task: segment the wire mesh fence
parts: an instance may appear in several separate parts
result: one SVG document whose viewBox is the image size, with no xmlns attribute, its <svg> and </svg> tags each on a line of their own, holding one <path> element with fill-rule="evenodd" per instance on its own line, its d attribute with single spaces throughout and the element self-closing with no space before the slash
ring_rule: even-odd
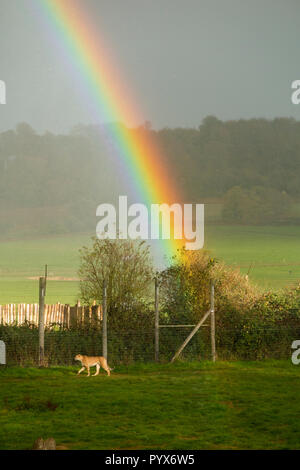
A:
<svg viewBox="0 0 300 470">
<path fill-rule="evenodd" d="M 259 360 L 268 358 L 279 359 L 290 359 L 292 352 L 291 346 L 294 340 L 300 339 L 300 322 L 285 326 L 254 328 L 247 331 L 243 328 L 231 328 L 223 329 L 216 323 L 216 341 L 217 359 L 222 360 Z M 100 323 L 96 326 L 84 326 L 68 328 L 62 325 L 54 325 L 45 329 L 45 366 L 62 365 L 66 366 L 75 365 L 74 356 L 78 354 L 93 356 L 102 354 L 102 328 Z M 108 321 L 108 360 L 110 365 L 127 364 L 135 362 L 153 362 L 155 357 L 155 345 L 154 322 L 144 323 L 143 328 L 120 328 L 110 326 Z M 39 335 L 38 328 L 30 323 L 19 326 L 0 326 L 0 339 L 6 343 L 6 349 L 7 365 L 34 366 L 39 365 Z M 176 351 L 193 328 L 184 328 L 160 328 L 159 335 L 159 362 L 169 362 Z M 211 360 L 210 328 L 206 327 L 199 330 L 185 348 L 180 358 L 184 360 Z"/>
<path fill-rule="evenodd" d="M 180 314 L 181 310 L 176 305 L 172 314 L 167 315 L 165 309 L 159 320 L 159 351 L 155 351 L 155 302 L 141 309 L 139 305 L 127 311 L 108 312 L 108 331 L 107 340 L 108 360 L 111 365 L 128 364 L 135 362 L 151 362 L 156 359 L 162 362 L 169 362 L 194 327 L 195 317 Z M 282 359 L 289 359 L 292 353 L 291 344 L 300 338 L 300 315 L 292 309 L 286 312 L 282 310 L 261 316 L 258 307 L 255 319 L 250 312 L 247 318 L 236 314 L 236 318 L 231 317 L 231 312 L 216 310 L 216 329 L 215 333 L 217 360 L 258 360 L 267 358 Z M 58 308 L 49 306 L 49 299 L 59 297 L 58 284 L 64 293 L 64 299 L 70 299 L 70 303 L 76 299 L 76 295 L 69 295 L 74 286 L 78 289 L 77 281 L 70 277 L 64 280 L 55 275 L 54 269 L 51 265 L 47 275 L 53 274 L 51 281 L 48 277 L 46 297 L 44 348 L 44 365 L 75 365 L 74 358 L 76 354 L 90 355 L 102 355 L 103 350 L 102 325 L 102 306 L 81 307 L 58 304 Z M 11 303 L 9 308 L 0 306 L 0 339 L 6 343 L 7 365 L 39 366 L 38 304 L 31 310 L 23 305 L 14 308 Z M 180 358 L 186 360 L 211 360 L 211 332 L 209 318 L 182 351 Z M 34 300 L 39 301 L 38 278 L 28 281 L 34 284 Z M 12 298 L 17 304 L 24 294 L 16 289 Z M 178 320 L 188 325 L 174 325 Z M 42 267 L 39 273 L 44 274 Z"/>
</svg>

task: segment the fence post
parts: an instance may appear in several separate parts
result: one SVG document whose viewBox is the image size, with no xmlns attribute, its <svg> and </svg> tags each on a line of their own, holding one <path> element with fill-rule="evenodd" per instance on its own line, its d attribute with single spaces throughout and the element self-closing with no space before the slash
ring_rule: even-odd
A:
<svg viewBox="0 0 300 470">
<path fill-rule="evenodd" d="M 45 297 L 46 281 L 45 277 L 40 277 L 39 280 L 39 366 L 42 367 L 44 366 L 44 313 Z"/>
<path fill-rule="evenodd" d="M 211 316 L 210 314 L 211 320 L 211 349 L 212 361 L 215 362 L 216 360 L 216 356 L 215 337 L 215 319 L 214 300 L 214 283 L 215 282 L 211 281 L 211 285 L 210 302 L 210 308 Z"/>
<path fill-rule="evenodd" d="M 103 310 L 102 329 L 102 348 L 103 348 L 102 352 L 103 358 L 104 356 L 107 360 L 107 287 L 106 280 L 104 280 L 103 283 Z"/>
<path fill-rule="evenodd" d="M 159 360 L 159 290 L 158 281 L 156 277 L 155 280 L 155 361 L 158 362 Z"/>
<path fill-rule="evenodd" d="M 0 364 L 5 365 L 6 363 L 6 343 L 5 345 L 4 341 L 0 340 Z"/>
</svg>

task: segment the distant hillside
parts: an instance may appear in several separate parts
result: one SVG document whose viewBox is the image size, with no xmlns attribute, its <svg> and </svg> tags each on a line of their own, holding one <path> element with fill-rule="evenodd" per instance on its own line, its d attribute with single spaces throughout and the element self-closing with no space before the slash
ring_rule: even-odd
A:
<svg viewBox="0 0 300 470">
<path fill-rule="evenodd" d="M 175 183 L 187 202 L 198 202 L 209 199 L 218 202 L 218 216 L 228 223 L 299 223 L 300 178 L 300 122 L 293 119 L 279 118 L 273 120 L 255 119 L 223 122 L 211 116 L 205 119 L 198 129 L 164 129 L 154 132 L 149 124 L 129 131 L 133 133 L 148 132 L 162 148 L 177 178 Z M 105 142 L 105 131 L 92 126 L 77 126 L 69 135 L 37 134 L 27 123 L 20 123 L 15 130 L 0 133 L 0 229 L 2 237 L 14 234 L 78 232 L 95 229 L 95 207 L 102 202 L 114 202 L 120 194 L 128 194 L 132 182 L 127 183 L 123 180 L 117 165 Z"/>
</svg>

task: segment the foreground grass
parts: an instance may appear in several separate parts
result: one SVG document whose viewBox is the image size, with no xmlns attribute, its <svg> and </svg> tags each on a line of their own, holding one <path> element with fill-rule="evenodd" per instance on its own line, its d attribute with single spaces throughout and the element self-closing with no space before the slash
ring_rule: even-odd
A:
<svg viewBox="0 0 300 470">
<path fill-rule="evenodd" d="M 258 363 L 250 362 L 220 363 L 182 363 L 159 365 L 137 365 L 117 368 L 109 379 L 103 374 L 97 377 L 76 376 L 77 368 L 26 369 L 18 368 L 0 368 L 0 449 L 29 449 L 38 436 L 48 437 L 53 436 L 59 445 L 72 449 L 294 449 L 300 449 L 299 390 L 300 368 L 287 361 L 267 361 Z"/>
</svg>

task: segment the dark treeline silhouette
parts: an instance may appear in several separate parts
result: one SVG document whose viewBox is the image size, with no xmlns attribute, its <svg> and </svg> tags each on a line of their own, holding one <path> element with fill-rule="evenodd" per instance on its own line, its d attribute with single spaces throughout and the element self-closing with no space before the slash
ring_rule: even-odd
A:
<svg viewBox="0 0 300 470">
<path fill-rule="evenodd" d="M 240 120 L 224 122 L 209 115 L 198 128 L 184 128 L 153 130 L 148 123 L 136 129 L 130 129 L 131 133 L 147 132 L 159 144 L 175 174 L 178 190 L 188 202 L 198 202 L 212 200 L 221 204 L 223 221 L 229 223 L 300 223 L 300 216 L 297 212 L 297 204 L 300 199 L 300 122 L 290 118 Z M 40 136 L 27 123 L 20 123 L 15 129 L 0 133 L 0 231 L 2 236 L 31 234 L 36 233 L 43 234 L 93 230 L 95 226 L 95 208 L 102 202 L 115 202 L 119 194 L 127 194 L 126 180 L 121 179 L 122 169 L 118 168 L 117 160 L 112 154 L 113 142 L 107 142 L 107 131 L 96 127 L 79 125 L 67 135 L 55 135 L 48 132 Z"/>
</svg>

